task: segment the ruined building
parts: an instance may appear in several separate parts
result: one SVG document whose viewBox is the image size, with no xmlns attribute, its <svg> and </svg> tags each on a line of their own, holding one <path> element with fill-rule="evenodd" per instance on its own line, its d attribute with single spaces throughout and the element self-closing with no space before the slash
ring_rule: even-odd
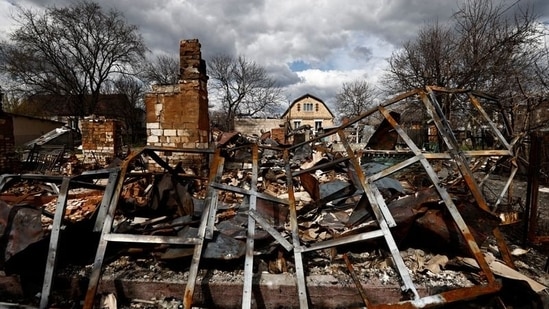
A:
<svg viewBox="0 0 549 309">
<path fill-rule="evenodd" d="M 209 148 L 209 135 L 210 129 L 209 124 L 206 65 L 201 56 L 201 45 L 196 38 L 191 40 L 181 40 L 180 45 L 180 79 L 178 85 L 153 85 L 153 91 L 145 95 L 147 137 L 147 145 L 154 147 L 199 148 Z M 165 152 L 163 156 L 172 157 L 170 161 L 178 161 L 182 159 L 186 163 L 194 163 L 201 158 L 187 155 L 183 158 L 176 158 Z"/>
</svg>

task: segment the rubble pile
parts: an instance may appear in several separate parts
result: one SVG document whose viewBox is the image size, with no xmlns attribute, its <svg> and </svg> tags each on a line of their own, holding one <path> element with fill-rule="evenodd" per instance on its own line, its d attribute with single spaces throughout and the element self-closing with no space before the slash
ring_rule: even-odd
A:
<svg viewBox="0 0 549 309">
<path fill-rule="evenodd" d="M 346 139 L 344 125 L 309 140 L 301 140 L 298 131 L 286 133 L 294 139 L 286 145 L 267 136 L 246 137 L 236 132 L 218 132 L 215 149 L 144 148 L 133 152 L 118 164 L 70 177 L 19 175 L 5 175 L 0 178 L 0 228 L 0 235 L 25 235 L 10 220 L 11 209 L 24 205 L 40 215 L 45 233 L 38 233 L 18 251 L 33 250 L 32 243 L 45 242 L 54 249 L 64 239 L 60 229 L 70 232 L 73 227 L 97 237 L 87 245 L 96 252 L 77 268 L 67 255 L 62 264 L 56 263 L 56 249 L 47 250 L 47 262 L 40 298 L 41 305 L 50 303 L 56 293 L 51 288 L 56 267 L 66 277 L 88 279 L 88 289 L 74 296 L 87 309 L 98 303 L 101 282 L 130 280 L 187 284 L 179 299 L 132 299 L 130 290 L 125 291 L 133 308 L 155 308 L 159 306 L 209 306 L 244 307 L 269 296 L 259 293 L 262 278 L 270 276 L 290 277 L 296 294 L 289 307 L 323 307 L 418 308 L 447 305 L 488 295 L 491 301 L 514 306 L 517 300 L 500 292 L 509 287 L 507 280 L 527 282 L 529 286 L 514 289 L 529 296 L 533 305 L 543 305 L 548 281 L 544 273 L 532 271 L 525 275 L 527 263 L 515 263 L 536 250 L 510 250 L 500 229 L 502 222 L 498 213 L 498 204 L 513 204 L 500 198 L 507 195 L 507 180 L 498 188 L 489 179 L 497 164 L 514 156 L 513 147 L 489 120 L 496 143 L 492 149 L 462 151 L 439 110 L 434 92 L 442 90 L 430 88 L 411 92 L 366 113 L 346 125 L 378 116 L 383 118 L 365 149 L 353 149 Z M 407 135 L 405 114 L 409 105 L 405 98 L 421 103 L 438 129 L 445 151 L 439 152 L 422 149 Z M 242 291 L 238 306 L 225 299 L 224 304 L 212 302 L 215 293 L 210 289 L 210 296 L 194 291 L 202 286 L 222 283 L 236 283 Z M 162 156 L 186 151 L 201 155 L 211 168 L 207 177 L 180 163 L 172 167 Z M 354 289 L 354 294 L 343 298 L 313 297 L 315 285 Z M 373 286 L 396 290 L 397 297 L 388 300 L 375 294 Z M 145 157 L 163 168 L 164 172 L 151 172 L 138 165 Z M 483 188 L 488 182 L 497 202 L 485 199 Z M 323 136 L 339 135 L 338 143 L 326 143 Z M 8 247 L 23 238 L 14 237 L 4 241 Z M 18 259 L 17 252 L 10 252 L 9 260 Z M 476 100 L 473 95 L 473 107 L 480 108 Z"/>
</svg>

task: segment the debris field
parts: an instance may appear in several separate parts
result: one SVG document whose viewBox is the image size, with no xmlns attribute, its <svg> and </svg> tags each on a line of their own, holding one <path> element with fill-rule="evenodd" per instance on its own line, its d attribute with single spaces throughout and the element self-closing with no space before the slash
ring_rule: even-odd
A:
<svg viewBox="0 0 549 309">
<path fill-rule="evenodd" d="M 0 249 L 5 291 L 0 298 L 11 304 L 19 303 L 46 308 L 76 307 L 93 308 L 411 308 L 443 307 L 455 308 L 546 308 L 548 276 L 542 269 L 546 258 L 534 248 L 523 249 L 510 243 L 526 219 L 517 196 L 522 198 L 517 173 L 517 148 L 522 136 L 506 136 L 484 110 L 490 99 L 476 92 L 428 87 L 407 92 L 338 127 L 305 141 L 299 138 L 301 131 L 287 132 L 294 142 L 275 140 L 268 135 L 244 136 L 236 132 L 219 132 L 214 147 L 201 150 L 146 146 L 106 166 L 74 175 L 36 174 L 6 174 L 0 176 Z M 466 111 L 485 124 L 495 141 L 483 149 L 464 149 L 441 110 L 438 98 L 450 93 L 468 103 Z M 433 148 L 417 144 L 409 134 L 415 122 L 405 116 L 411 113 L 426 115 L 436 132 Z M 347 140 L 347 132 L 356 123 L 366 121 L 376 122 L 376 130 L 365 147 L 357 148 Z M 201 158 L 207 169 L 179 162 L 173 166 L 166 158 L 174 153 Z M 326 137 L 337 135 L 339 141 L 327 143 Z"/>
</svg>

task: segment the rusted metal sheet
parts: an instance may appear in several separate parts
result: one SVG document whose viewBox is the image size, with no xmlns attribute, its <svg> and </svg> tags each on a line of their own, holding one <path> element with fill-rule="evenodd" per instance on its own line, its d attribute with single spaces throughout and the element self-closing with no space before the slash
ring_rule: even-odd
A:
<svg viewBox="0 0 549 309">
<path fill-rule="evenodd" d="M 386 119 L 384 119 L 369 140 L 366 146 L 366 149 L 385 150 L 391 150 L 395 149 L 399 135 L 398 134 L 391 125 Z M 395 112 L 391 112 L 391 115 L 397 122 L 400 121 L 400 114 Z"/>
<path fill-rule="evenodd" d="M 28 205 L 17 205 L 11 206 L 0 199 L 0 251 L 2 255 L 0 258 L 0 265 L 4 265 L 6 261 L 32 244 L 37 242 L 43 238 L 44 234 L 40 220 L 41 210 Z"/>
</svg>

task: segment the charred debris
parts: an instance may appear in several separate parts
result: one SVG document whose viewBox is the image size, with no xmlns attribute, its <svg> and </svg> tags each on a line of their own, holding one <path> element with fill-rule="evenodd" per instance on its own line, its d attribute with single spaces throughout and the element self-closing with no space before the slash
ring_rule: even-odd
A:
<svg viewBox="0 0 549 309">
<path fill-rule="evenodd" d="M 132 299 L 132 293 L 119 287 L 111 291 L 103 281 L 129 274 L 142 281 L 180 280 L 180 294 L 168 296 L 181 307 L 252 308 L 337 308 L 348 307 L 386 308 L 467 307 L 468 302 L 477 302 L 483 308 L 543 308 L 547 306 L 547 291 L 544 273 L 525 263 L 517 264 L 518 254 L 533 254 L 534 250 L 512 248 L 502 229 L 522 229 L 528 211 L 516 205 L 512 190 L 519 166 L 521 135 L 511 135 L 502 115 L 496 122 L 487 115 L 495 112 L 490 97 L 477 92 L 430 87 L 405 93 L 336 128 L 328 129 L 321 135 L 304 140 L 300 131 L 285 132 L 294 142 L 274 140 L 267 134 L 250 137 L 236 132 L 220 132 L 210 149 L 141 148 L 101 168 L 61 176 L 63 161 L 49 163 L 60 172 L 0 175 L 0 261 L 5 278 L 13 278 L 12 290 L 2 292 L 6 307 L 21 298 L 40 308 L 61 307 L 60 295 L 75 307 L 92 308 L 105 300 L 105 293 L 117 294 L 119 303 L 135 302 L 146 308 L 160 308 L 161 301 Z M 490 137 L 490 144 L 468 150 L 442 111 L 439 98 L 450 94 L 464 101 L 464 116 L 473 117 L 484 126 Z M 239 299 L 234 304 L 228 299 L 222 304 L 204 292 L 205 271 L 211 275 L 210 268 L 226 273 L 220 280 L 238 282 L 226 288 Z M 290 277 L 294 297 L 270 302 L 261 285 L 260 277 L 270 275 Z M 347 132 L 355 123 L 376 123 L 376 130 L 366 145 L 359 148 L 348 142 Z M 203 166 L 170 165 L 164 157 L 175 153 L 202 157 Z M 334 294 L 317 295 L 312 277 L 324 277 Z M 419 123 L 430 137 L 419 145 L 412 129 Z M 150 264 L 149 270 L 156 268 L 156 274 L 137 276 L 143 260 Z M 62 287 L 63 275 L 73 281 L 70 288 Z M 384 288 L 393 290 L 393 298 L 382 297 Z M 344 297 L 334 291 L 338 288 L 350 289 Z M 488 180 L 496 173 L 500 186 Z M 156 172 L 146 169 L 151 163 L 158 167 Z"/>
</svg>

